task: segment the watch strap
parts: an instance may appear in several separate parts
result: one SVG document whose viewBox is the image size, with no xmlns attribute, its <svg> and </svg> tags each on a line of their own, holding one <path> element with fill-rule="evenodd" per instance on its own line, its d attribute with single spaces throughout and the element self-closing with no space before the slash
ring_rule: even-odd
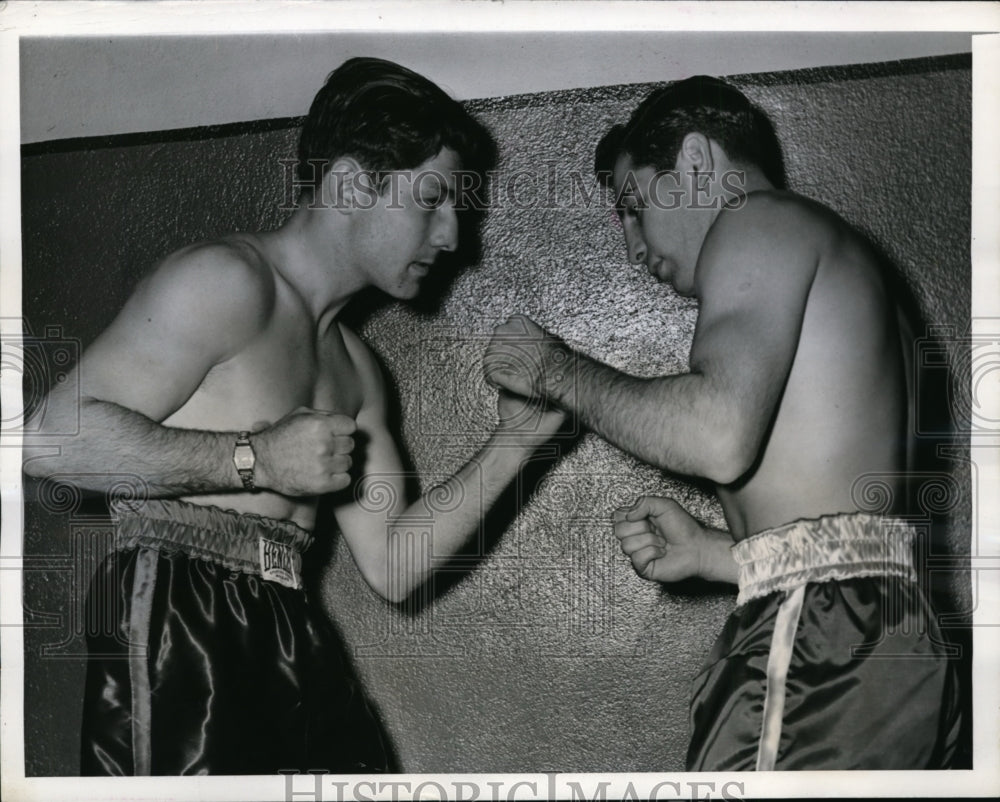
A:
<svg viewBox="0 0 1000 802">
<path fill-rule="evenodd" d="M 256 490 L 253 464 L 249 467 L 242 467 L 236 462 L 237 470 L 245 490 L 250 491 Z M 255 457 L 250 440 L 250 431 L 242 431 L 238 433 L 234 448 L 234 463 L 236 460 L 236 451 L 242 447 L 249 449 L 251 455 Z"/>
</svg>

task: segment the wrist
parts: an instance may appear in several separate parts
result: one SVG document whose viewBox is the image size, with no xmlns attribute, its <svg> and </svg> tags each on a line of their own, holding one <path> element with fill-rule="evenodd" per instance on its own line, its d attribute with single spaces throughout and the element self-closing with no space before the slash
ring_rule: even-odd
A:
<svg viewBox="0 0 1000 802">
<path fill-rule="evenodd" d="M 532 451 L 549 437 L 532 429 L 526 429 L 508 421 L 500 421 L 484 446 L 484 451 L 500 455 L 501 459 L 519 460 L 523 458 L 524 453 Z"/>
<path fill-rule="evenodd" d="M 256 473 L 257 455 L 249 431 L 244 430 L 237 433 L 232 442 L 232 464 L 242 487 L 244 491 L 253 492 L 257 489 L 257 480 Z"/>
<path fill-rule="evenodd" d="M 546 338 L 543 344 L 544 351 L 544 363 L 547 368 L 542 378 L 544 396 L 558 402 L 561 406 L 572 405 L 572 391 L 575 385 L 578 359 L 578 354 L 562 340 L 551 336 Z"/>
<path fill-rule="evenodd" d="M 697 568 L 696 577 L 706 580 L 711 580 L 710 571 L 710 557 L 707 553 L 711 543 L 707 532 L 703 532 L 706 536 L 697 538 L 696 542 L 697 546 L 696 550 L 697 556 Z"/>
<path fill-rule="evenodd" d="M 731 550 L 733 540 L 730 533 L 706 527 L 703 531 L 704 537 L 700 539 L 699 552 L 699 576 L 706 580 L 716 582 L 736 582 L 731 568 L 735 565 Z"/>
<path fill-rule="evenodd" d="M 257 491 L 265 489 L 271 490 L 275 489 L 274 480 L 269 474 L 268 467 L 277 463 L 272 452 L 273 443 L 269 436 L 270 428 L 251 432 L 250 436 L 256 457 L 254 469 L 254 484 Z"/>
</svg>

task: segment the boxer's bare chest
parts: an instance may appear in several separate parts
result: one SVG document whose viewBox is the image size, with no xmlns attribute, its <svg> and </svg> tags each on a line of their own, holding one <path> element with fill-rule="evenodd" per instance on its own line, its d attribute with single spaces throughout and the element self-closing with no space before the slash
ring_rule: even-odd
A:
<svg viewBox="0 0 1000 802">
<path fill-rule="evenodd" d="M 345 344 L 339 325 L 335 322 L 323 331 L 316 331 L 310 321 L 291 304 L 277 308 L 269 326 L 240 352 L 212 369 L 185 405 L 165 423 L 171 425 L 221 430 L 259 430 L 273 424 L 292 411 L 302 407 L 356 416 L 364 399 L 357 369 Z"/>
</svg>

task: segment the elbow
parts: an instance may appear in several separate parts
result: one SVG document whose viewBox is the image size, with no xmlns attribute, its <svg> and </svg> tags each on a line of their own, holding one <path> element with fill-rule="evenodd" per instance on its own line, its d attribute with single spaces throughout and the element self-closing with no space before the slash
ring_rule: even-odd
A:
<svg viewBox="0 0 1000 802">
<path fill-rule="evenodd" d="M 24 444 L 22 451 L 22 469 L 25 476 L 35 479 L 44 479 L 58 472 L 58 466 L 55 462 L 55 457 L 47 452 L 44 448 L 34 447 Z"/>
<path fill-rule="evenodd" d="M 371 590 L 385 601 L 391 604 L 400 604 L 406 601 L 414 592 L 414 588 L 401 579 L 389 576 L 386 571 L 367 571 L 361 570 L 362 577 Z"/>
<path fill-rule="evenodd" d="M 703 463 L 700 473 L 715 484 L 724 486 L 735 483 L 749 472 L 758 460 L 761 439 L 738 425 L 718 426 L 706 439 L 707 443 L 702 455 Z"/>
<path fill-rule="evenodd" d="M 388 603 L 397 605 L 403 603 L 410 597 L 412 590 L 402 587 L 397 583 L 390 583 L 377 587 L 372 585 L 373 590 Z"/>
<path fill-rule="evenodd" d="M 54 394 L 45 397 L 39 408 L 31 416 L 26 413 L 22 443 L 22 469 L 25 475 L 37 479 L 44 479 L 66 471 L 71 461 L 67 455 L 67 450 L 80 449 L 80 441 L 83 434 L 82 422 L 84 411 L 95 401 L 87 396 L 68 400 L 63 395 Z"/>
<path fill-rule="evenodd" d="M 46 472 L 42 466 L 42 460 L 38 459 L 26 448 L 23 454 L 23 461 L 22 468 L 25 475 L 32 478 L 43 478 Z"/>
<path fill-rule="evenodd" d="M 394 605 L 401 605 L 407 601 L 412 594 L 409 592 L 389 592 L 381 596 L 387 603 Z"/>
</svg>

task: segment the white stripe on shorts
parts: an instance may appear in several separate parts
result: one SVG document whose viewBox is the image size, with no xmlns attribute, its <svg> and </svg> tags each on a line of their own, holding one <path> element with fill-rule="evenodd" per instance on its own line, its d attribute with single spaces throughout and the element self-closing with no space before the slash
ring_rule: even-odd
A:
<svg viewBox="0 0 1000 802">
<path fill-rule="evenodd" d="M 786 681 L 806 585 L 800 585 L 787 593 L 778 610 L 767 665 L 766 689 L 761 732 L 758 747 L 756 771 L 774 771 L 781 732 L 786 692 Z"/>
</svg>

